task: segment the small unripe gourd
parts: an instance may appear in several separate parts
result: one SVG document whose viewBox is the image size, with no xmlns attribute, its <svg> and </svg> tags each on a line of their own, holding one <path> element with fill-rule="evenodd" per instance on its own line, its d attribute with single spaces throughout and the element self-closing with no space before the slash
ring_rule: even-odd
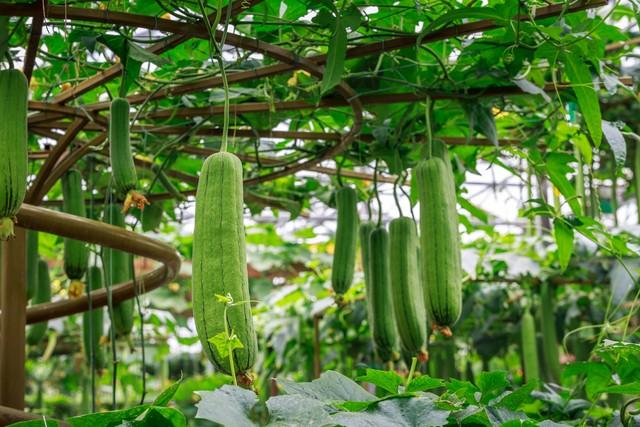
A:
<svg viewBox="0 0 640 427">
<path fill-rule="evenodd" d="M 524 377 L 527 382 L 540 379 L 539 370 L 536 336 L 535 320 L 527 308 L 524 313 L 521 320 L 521 347 L 524 369 Z"/>
<path fill-rule="evenodd" d="M 109 287 L 130 281 L 132 276 L 131 267 L 131 258 L 128 253 L 118 250 L 104 247 L 102 253 L 102 258 L 106 282 Z M 134 299 L 129 299 L 113 305 L 113 325 L 117 336 L 129 335 L 133 327 L 134 318 L 133 314 L 134 310 Z M 114 204 L 108 204 L 105 209 L 105 222 L 115 226 L 124 228 L 125 224 L 124 216 L 118 206 Z"/>
<path fill-rule="evenodd" d="M 337 226 L 335 238 L 335 248 L 333 257 L 331 283 L 334 291 L 338 298 L 348 290 L 352 284 L 354 272 L 357 249 L 358 225 L 359 220 L 357 210 L 357 193 L 352 187 L 342 187 L 336 191 L 335 195 L 337 212 Z"/>
<path fill-rule="evenodd" d="M 381 226 L 371 232 L 369 244 L 371 257 L 370 278 L 371 283 L 370 292 L 367 296 L 369 303 L 370 315 L 372 319 L 371 329 L 376 352 L 381 360 L 386 363 L 397 358 L 397 339 L 396 324 L 394 316 L 390 278 L 389 243 L 389 238 L 386 229 Z"/>
<path fill-rule="evenodd" d="M 124 198 L 123 212 L 126 213 L 133 204 L 141 210 L 148 202 L 145 197 L 136 191 L 137 185 L 137 175 L 130 141 L 129 102 L 123 98 L 116 98 L 111 102 L 109 128 L 110 158 L 115 187 L 117 193 Z"/>
<path fill-rule="evenodd" d="M 69 238 L 64 238 L 64 267 L 65 273 L 71 281 L 70 289 L 70 295 L 77 297 L 81 295 L 84 287 L 81 281 L 87 271 L 89 255 L 87 245 L 81 241 Z M 66 172 L 62 177 L 63 203 L 63 211 L 69 214 L 81 217 L 86 217 L 86 212 L 82 187 L 82 179 L 79 171 L 73 169 Z M 79 294 L 71 295 L 71 291 L 78 288 Z"/>
<path fill-rule="evenodd" d="M 403 351 L 423 362 L 427 360 L 426 346 L 427 338 L 426 328 L 427 324 L 422 287 L 422 281 L 420 275 L 418 255 L 418 239 L 416 225 L 412 218 L 400 217 L 391 221 L 389 226 L 390 246 L 390 274 L 394 312 L 401 346 Z"/>
</svg>

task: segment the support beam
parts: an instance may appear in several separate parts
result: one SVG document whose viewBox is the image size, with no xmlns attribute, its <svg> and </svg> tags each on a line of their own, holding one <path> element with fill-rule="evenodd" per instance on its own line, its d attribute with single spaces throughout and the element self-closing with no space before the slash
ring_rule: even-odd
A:
<svg viewBox="0 0 640 427">
<path fill-rule="evenodd" d="M 433 100 L 447 100 L 470 99 L 481 97 L 494 97 L 524 95 L 530 95 L 519 87 L 515 86 L 496 86 L 484 88 L 474 88 L 463 91 L 446 93 L 436 91 L 425 93 L 419 93 L 411 92 L 368 95 L 358 97 L 366 110 L 366 105 L 377 105 L 424 102 L 428 95 Z M 235 104 L 230 104 L 230 114 L 266 113 L 272 111 L 289 111 L 306 110 L 322 108 L 335 108 L 349 106 L 348 102 L 343 98 L 331 96 L 324 98 L 317 104 L 301 100 L 274 102 L 255 102 Z M 145 118 L 154 119 L 168 119 L 178 117 L 190 118 L 222 115 L 225 109 L 221 104 L 203 107 L 179 108 L 171 108 L 152 112 L 146 115 Z M 560 83 L 555 85 L 550 83 L 544 86 L 543 90 L 550 93 L 571 88 L 571 83 Z M 621 82 L 626 84 L 631 83 L 630 78 L 622 78 Z"/>
<path fill-rule="evenodd" d="M 15 238 L 2 242 L 2 266 L 0 274 L 0 307 L 1 311 L 0 368 L 0 405 L 19 410 L 24 409 L 25 381 L 25 335 L 26 313 L 26 231 L 20 227 L 15 227 Z"/>
</svg>

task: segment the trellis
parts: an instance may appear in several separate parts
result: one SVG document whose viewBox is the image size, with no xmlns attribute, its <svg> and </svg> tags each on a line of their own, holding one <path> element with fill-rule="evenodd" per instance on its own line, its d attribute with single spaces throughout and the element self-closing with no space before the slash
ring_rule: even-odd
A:
<svg viewBox="0 0 640 427">
<path fill-rule="evenodd" d="M 30 160 L 43 162 L 29 190 L 26 201 L 18 215 L 16 239 L 3 243 L 1 308 L 2 312 L 2 338 L 0 342 L 0 405 L 21 410 L 24 406 L 24 361 L 25 325 L 89 310 L 89 297 L 35 306 L 27 309 L 25 299 L 25 229 L 33 229 L 126 251 L 159 261 L 162 266 L 136 281 L 113 286 L 113 302 L 118 302 L 152 290 L 172 280 L 179 270 L 180 260 L 173 248 L 143 236 L 98 222 L 44 209 L 41 205 L 54 205 L 59 202 L 43 199 L 61 176 L 84 156 L 102 144 L 107 139 L 108 119 L 102 113 L 109 108 L 109 102 L 98 102 L 77 107 L 71 106 L 70 102 L 120 76 L 124 67 L 118 63 L 57 94 L 50 102 L 30 101 L 29 129 L 33 134 L 53 139 L 57 142 L 51 150 L 30 152 Z M 261 164 L 275 171 L 245 179 L 245 186 L 255 185 L 306 170 L 335 176 L 339 171 L 319 164 L 340 154 L 354 141 L 366 143 L 373 141 L 372 135 L 360 134 L 364 111 L 368 105 L 421 103 L 428 95 L 433 99 L 472 99 L 480 97 L 504 97 L 527 94 L 517 86 L 501 86 L 455 92 L 432 91 L 406 92 L 381 95 L 360 95 L 343 80 L 331 95 L 314 104 L 301 100 L 231 104 L 230 114 L 279 112 L 349 107 L 353 116 L 351 128 L 346 134 L 237 128 L 230 131 L 238 137 L 295 139 L 325 142 L 329 146 L 311 158 L 283 166 L 278 158 L 260 157 Z M 44 23 L 51 18 L 74 22 L 90 22 L 160 31 L 171 35 L 146 49 L 153 54 L 164 53 L 192 38 L 210 39 L 204 22 L 193 23 L 123 12 L 52 5 L 44 0 L 29 5 L 0 4 L 0 15 L 31 17 L 31 31 L 25 51 L 24 71 L 28 78 L 32 77 Z M 303 57 L 281 47 L 229 32 L 225 44 L 274 58 L 278 63 L 259 68 L 231 73 L 227 76 L 230 85 L 302 70 L 322 80 L 327 55 Z M 347 59 L 376 55 L 409 47 L 496 29 L 500 26 L 490 19 L 445 27 L 423 36 L 406 36 L 368 43 L 347 49 Z M 148 93 L 138 93 L 127 97 L 132 106 L 222 87 L 222 77 L 214 76 L 194 82 L 167 87 Z M 175 117 L 209 117 L 224 114 L 223 106 L 210 106 L 153 111 L 139 118 L 152 121 Z M 543 19 L 607 5 L 607 0 L 579 0 L 568 7 L 564 4 L 554 4 L 536 9 L 535 20 Z M 134 125 L 131 132 L 164 135 L 182 135 L 192 130 L 187 126 Z M 250 11 L 261 0 L 237 0 L 230 8 L 231 18 Z M 447 144 L 491 146 L 489 139 L 443 138 Z M 30 416 L 0 407 L 0 424 Z M 196 186 L 198 177 L 170 169 L 167 174 L 177 180 Z M 94 308 L 107 305 L 107 291 L 103 289 L 89 294 Z M 186 154 L 208 156 L 216 150 L 184 145 L 179 151 Z M 203 126 L 194 131 L 194 135 L 217 136 L 223 132 L 219 127 Z M 345 170 L 340 173 L 349 178 L 371 180 L 371 174 Z M 566 83 L 545 85 L 544 91 L 553 92 L 571 87 Z M 168 193 L 151 195 L 150 200 L 163 200 L 174 196 Z M 380 182 L 396 182 L 396 176 L 378 176 Z M 517 140 L 499 140 L 501 146 L 519 144 Z M 245 162 L 257 162 L 254 156 L 245 154 L 240 157 Z M 77 138 L 81 132 L 94 134 L 88 141 Z M 148 161 L 135 159 L 139 167 L 151 167 Z M 513 20 L 528 20 L 530 15 L 519 15 Z M 247 194 L 246 199 L 256 201 L 260 196 Z M 223 33 L 217 30 L 215 37 L 219 40 Z M 188 190 L 183 195 L 193 195 L 196 191 Z M 622 83 L 629 84 L 630 80 L 621 79 Z"/>
</svg>

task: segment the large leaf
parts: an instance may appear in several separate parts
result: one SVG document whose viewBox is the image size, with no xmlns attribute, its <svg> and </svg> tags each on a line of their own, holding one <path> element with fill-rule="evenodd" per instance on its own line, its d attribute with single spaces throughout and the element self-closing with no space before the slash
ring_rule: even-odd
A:
<svg viewBox="0 0 640 427">
<path fill-rule="evenodd" d="M 251 412 L 258 402 L 256 394 L 251 391 L 234 386 L 226 385 L 212 392 L 206 391 L 200 391 L 196 393 L 202 398 L 196 405 L 197 409 L 196 418 L 208 420 L 223 425 L 231 425 L 239 427 L 253 427 L 254 425 L 251 416 Z"/>
<path fill-rule="evenodd" d="M 363 412 L 339 413 L 331 417 L 334 424 L 347 427 L 381 426 L 404 426 L 408 427 L 417 426 L 425 427 L 446 425 L 450 411 L 439 409 L 431 398 L 425 397 L 416 397 L 412 398 L 395 398 L 382 401 Z"/>
<path fill-rule="evenodd" d="M 588 130 L 595 145 L 599 147 L 602 137 L 602 122 L 599 100 L 593 81 L 589 67 L 581 55 L 577 52 L 570 51 L 563 54 L 563 59 L 565 66 L 565 71 L 571 83 L 577 98 L 579 106 Z"/>
<path fill-rule="evenodd" d="M 321 87 L 322 94 L 326 93 L 335 87 L 341 81 L 344 70 L 344 66 L 346 54 L 347 42 L 347 32 L 345 22 L 341 17 L 338 17 L 332 37 L 329 45 L 329 49 L 327 55 L 327 60 L 324 71 Z"/>
<path fill-rule="evenodd" d="M 377 400 L 376 396 L 364 390 L 360 385 L 348 378 L 334 371 L 326 371 L 319 378 L 311 382 L 301 383 L 297 383 L 282 379 L 277 379 L 278 383 L 282 386 L 285 393 L 295 395 L 302 395 L 325 402 L 346 401 L 358 401 L 363 402 Z"/>
<path fill-rule="evenodd" d="M 287 395 L 271 397 L 266 404 L 269 411 L 269 426 L 277 426 L 281 427 L 288 426 L 313 425 L 326 425 L 331 423 L 329 415 L 329 407 L 322 402 L 303 396 Z"/>
</svg>

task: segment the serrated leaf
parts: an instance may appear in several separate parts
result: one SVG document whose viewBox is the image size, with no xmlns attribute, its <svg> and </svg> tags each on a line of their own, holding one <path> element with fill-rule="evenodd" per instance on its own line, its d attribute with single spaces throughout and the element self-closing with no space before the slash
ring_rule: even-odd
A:
<svg viewBox="0 0 640 427">
<path fill-rule="evenodd" d="M 367 382 L 375 385 L 380 388 L 381 388 L 390 393 L 395 394 L 398 392 L 398 387 L 402 382 L 402 378 L 393 371 L 384 371 L 372 369 L 366 369 L 366 374 L 356 378 L 356 381 L 363 382 Z"/>
<path fill-rule="evenodd" d="M 237 335 L 233 334 L 228 338 L 224 331 L 217 334 L 213 337 L 207 340 L 214 345 L 217 351 L 222 358 L 228 357 L 231 351 L 244 348 L 244 347 Z"/>
<path fill-rule="evenodd" d="M 413 379 L 408 385 L 405 392 L 412 392 L 423 391 L 421 392 L 432 390 L 441 387 L 445 384 L 443 380 L 437 378 L 433 378 L 427 375 L 422 375 Z"/>
<path fill-rule="evenodd" d="M 563 379 L 578 375 L 585 375 L 585 390 L 589 399 L 593 401 L 611 381 L 611 372 L 606 364 L 599 362 L 574 362 L 565 368 L 562 374 Z"/>
<path fill-rule="evenodd" d="M 225 385 L 220 388 L 212 392 L 206 391 L 198 391 L 196 392 L 202 399 L 196 404 L 197 409 L 196 418 L 201 419 L 205 419 L 225 426 L 252 427 L 255 425 L 251 418 L 251 412 L 258 402 L 256 394 L 251 391 L 235 386 Z"/>
<path fill-rule="evenodd" d="M 482 394 L 482 402 L 486 404 L 491 400 L 499 395 L 509 386 L 509 382 L 507 378 L 507 372 L 503 371 L 497 371 L 493 372 L 482 372 L 478 378 L 477 384 Z"/>
<path fill-rule="evenodd" d="M 310 382 L 298 383 L 278 378 L 277 382 L 282 386 L 284 393 L 295 395 L 303 395 L 308 397 L 326 402 L 345 401 L 373 401 L 377 399 L 374 395 L 366 391 L 354 381 L 335 371 L 326 371 L 317 379 Z"/>
</svg>

